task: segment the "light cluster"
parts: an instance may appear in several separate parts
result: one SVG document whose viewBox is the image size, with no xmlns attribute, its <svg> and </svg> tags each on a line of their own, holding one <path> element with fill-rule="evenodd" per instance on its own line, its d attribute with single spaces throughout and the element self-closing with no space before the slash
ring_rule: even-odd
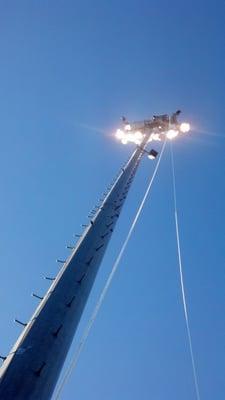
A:
<svg viewBox="0 0 225 400">
<path fill-rule="evenodd" d="M 116 132 L 116 138 L 120 140 L 123 144 L 127 144 L 128 142 L 132 142 L 138 145 L 141 144 L 142 141 L 144 136 L 140 131 L 131 132 L 128 130 L 125 131 L 125 130 L 118 129 Z"/>
<path fill-rule="evenodd" d="M 123 130 L 119 128 L 116 132 L 116 138 L 121 141 L 122 144 L 133 143 L 139 145 L 141 144 L 144 137 L 144 134 L 140 131 L 136 130 L 138 131 L 133 130 L 131 125 L 130 124 L 126 124 Z M 174 139 L 176 137 L 181 133 L 186 133 L 190 131 L 190 124 L 186 122 L 184 122 L 180 124 L 181 125 L 175 127 L 174 129 L 172 128 L 164 132 L 154 132 L 150 135 L 149 140 L 149 142 L 154 141 L 161 141 L 165 139 L 166 138 L 170 140 Z"/>
</svg>

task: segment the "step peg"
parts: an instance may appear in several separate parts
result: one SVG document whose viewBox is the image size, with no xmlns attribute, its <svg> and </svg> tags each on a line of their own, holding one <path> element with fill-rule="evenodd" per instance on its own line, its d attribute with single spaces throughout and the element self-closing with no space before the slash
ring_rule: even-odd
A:
<svg viewBox="0 0 225 400">
<path fill-rule="evenodd" d="M 95 250 L 96 252 L 100 250 L 104 245 L 105 244 L 101 244 L 99 247 L 95 248 Z"/>
<path fill-rule="evenodd" d="M 109 224 L 106 224 L 106 227 L 109 228 L 112 224 L 113 226 L 113 222 Z"/>
<path fill-rule="evenodd" d="M 57 278 L 49 277 L 45 276 L 44 279 L 46 280 L 53 281 Z"/>
<path fill-rule="evenodd" d="M 41 377 L 40 376 L 43 370 L 46 365 L 46 364 L 44 361 L 41 366 L 38 370 L 34 372 L 37 377 Z"/>
<path fill-rule="evenodd" d="M 19 324 L 25 327 L 27 326 L 27 323 L 24 323 L 18 320 L 19 319 L 14 319 L 14 322 Z"/>
<path fill-rule="evenodd" d="M 90 265 L 94 258 L 94 256 L 92 256 L 86 263 L 87 266 L 91 266 Z"/>
<path fill-rule="evenodd" d="M 51 334 L 56 338 L 57 338 L 59 333 L 61 330 L 63 326 L 62 324 L 61 324 L 58 329 L 54 332 Z"/>
<path fill-rule="evenodd" d="M 66 262 L 66 260 L 57 259 L 56 262 L 59 263 L 65 264 Z"/>
<path fill-rule="evenodd" d="M 32 297 L 34 297 L 38 299 L 43 300 L 43 297 L 40 296 L 34 293 L 32 293 Z"/>
<path fill-rule="evenodd" d="M 81 278 L 77 281 L 75 281 L 79 284 L 81 284 L 86 275 L 86 273 L 84 273 Z"/>
<path fill-rule="evenodd" d="M 66 307 L 70 308 L 75 299 L 75 296 L 73 296 L 71 300 L 66 304 Z"/>
<path fill-rule="evenodd" d="M 103 235 L 101 235 L 101 239 L 104 239 L 109 233 L 110 232 L 107 232 Z"/>
</svg>

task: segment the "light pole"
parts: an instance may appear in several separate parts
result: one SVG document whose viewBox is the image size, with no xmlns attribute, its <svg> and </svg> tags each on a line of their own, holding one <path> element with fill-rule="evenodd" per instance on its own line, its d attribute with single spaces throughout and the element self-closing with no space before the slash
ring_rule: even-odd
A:
<svg viewBox="0 0 225 400">
<path fill-rule="evenodd" d="M 158 153 L 154 150 L 147 151 L 146 146 L 150 140 L 162 140 L 167 136 L 176 136 L 181 129 L 174 115 L 170 118 L 166 116 L 156 116 L 149 120 L 138 123 L 129 124 L 126 119 L 123 119 L 123 130 L 118 130 L 116 136 L 124 143 L 132 141 L 137 145 L 136 149 L 125 166 L 121 171 L 117 179 L 93 215 L 83 234 L 74 248 L 70 247 L 72 251 L 71 256 L 65 261 L 59 260 L 63 265 L 56 278 L 48 278 L 52 283 L 45 296 L 33 295 L 41 301 L 30 320 L 26 323 L 15 320 L 23 326 L 23 331 L 7 357 L 2 357 L 3 363 L 0 372 L 0 400 L 50 400 L 77 327 L 103 257 L 133 180 L 142 156 L 147 153 L 149 157 L 154 159 Z"/>
</svg>

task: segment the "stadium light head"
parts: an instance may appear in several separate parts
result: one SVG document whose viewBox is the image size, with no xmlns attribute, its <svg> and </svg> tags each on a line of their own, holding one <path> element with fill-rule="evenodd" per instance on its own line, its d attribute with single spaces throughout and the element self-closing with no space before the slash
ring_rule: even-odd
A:
<svg viewBox="0 0 225 400">
<path fill-rule="evenodd" d="M 171 140 L 174 139 L 177 135 L 178 137 L 179 131 L 177 130 L 171 129 L 167 131 L 166 136 L 167 138 Z"/>
<path fill-rule="evenodd" d="M 126 132 L 127 131 L 131 131 L 131 125 L 130 124 L 126 124 L 124 128 Z"/>
<path fill-rule="evenodd" d="M 122 122 L 123 126 L 116 131 L 116 138 L 124 144 L 130 143 L 134 143 L 137 145 L 141 145 L 147 134 L 148 137 L 148 142 L 157 141 L 162 141 L 166 139 L 166 138 L 170 140 L 175 139 L 179 134 L 186 133 L 190 131 L 190 124 L 186 122 L 178 123 L 178 117 L 180 114 L 180 109 L 170 116 L 166 114 L 160 115 L 155 115 L 152 119 L 130 123 L 125 117 L 122 117 Z"/>
<path fill-rule="evenodd" d="M 186 122 L 182 122 L 184 123 L 181 123 L 179 128 L 180 130 L 180 132 L 185 133 L 189 132 L 190 130 L 190 124 Z"/>
</svg>

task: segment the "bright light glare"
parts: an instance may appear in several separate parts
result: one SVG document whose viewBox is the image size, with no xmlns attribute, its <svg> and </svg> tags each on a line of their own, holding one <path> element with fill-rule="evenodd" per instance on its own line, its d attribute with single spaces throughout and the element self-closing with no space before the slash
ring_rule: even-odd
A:
<svg viewBox="0 0 225 400">
<path fill-rule="evenodd" d="M 150 135 L 149 142 L 154 141 L 161 141 L 162 139 L 161 138 L 161 134 L 157 133 L 153 133 Z"/>
<path fill-rule="evenodd" d="M 118 129 L 115 134 L 116 138 L 122 142 L 123 144 L 127 144 L 129 142 L 136 143 L 134 144 L 140 145 L 143 139 L 143 134 L 139 131 L 134 132 L 130 132 L 128 128 L 126 132 L 120 129 Z"/>
<path fill-rule="evenodd" d="M 121 141 L 122 143 L 122 144 L 126 145 L 128 142 L 127 138 L 125 137 L 123 137 Z"/>
<path fill-rule="evenodd" d="M 185 122 L 184 122 L 180 124 L 180 130 L 182 133 L 186 133 L 190 131 L 190 124 Z"/>
<path fill-rule="evenodd" d="M 124 128 L 126 131 L 130 131 L 131 129 L 131 125 L 130 124 L 126 124 Z"/>
<path fill-rule="evenodd" d="M 125 135 L 125 131 L 124 133 L 121 129 L 117 129 L 116 134 L 116 138 L 121 140 L 121 138 L 122 140 Z"/>
<path fill-rule="evenodd" d="M 143 135 L 140 131 L 136 131 L 134 135 L 135 135 L 136 140 L 142 140 L 143 139 Z"/>
<path fill-rule="evenodd" d="M 115 135 L 118 140 L 119 140 L 124 144 L 130 143 L 134 143 L 139 146 L 142 142 L 145 134 L 140 131 L 135 131 L 129 123 L 124 126 L 124 130 L 118 128 Z M 190 124 L 186 122 L 184 122 L 180 124 L 179 128 L 175 129 L 170 129 L 167 131 L 161 132 L 157 132 L 153 131 L 149 138 L 149 142 L 154 141 L 161 141 L 166 137 L 170 140 L 171 140 L 178 136 L 179 133 L 186 133 L 190 131 Z"/>
<path fill-rule="evenodd" d="M 177 136 L 179 132 L 175 130 L 171 130 L 173 129 L 169 130 L 166 134 L 167 138 L 171 140 L 172 139 L 173 139 Z"/>
</svg>

